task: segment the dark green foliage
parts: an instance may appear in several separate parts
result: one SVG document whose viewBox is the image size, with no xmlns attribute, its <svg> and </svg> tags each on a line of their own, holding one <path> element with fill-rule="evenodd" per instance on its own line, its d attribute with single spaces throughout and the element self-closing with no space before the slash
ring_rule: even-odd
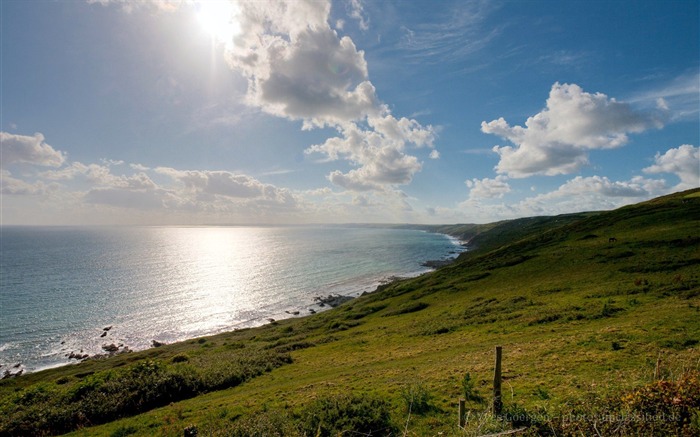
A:
<svg viewBox="0 0 700 437">
<path fill-rule="evenodd" d="M 392 435 L 396 430 L 390 418 L 390 404 L 383 398 L 370 394 L 341 394 L 324 396 L 304 406 L 295 413 L 277 409 L 267 409 L 236 419 L 234 423 L 226 428 L 224 435 L 231 437 L 283 437 L 312 436 L 325 437 L 345 435 L 356 435 L 377 436 Z"/>
<path fill-rule="evenodd" d="M 551 396 L 547 390 L 547 389 L 541 386 L 537 386 L 533 394 L 538 398 L 542 400 L 546 400 L 550 399 Z"/>
<path fill-rule="evenodd" d="M 137 433 L 139 429 L 133 426 L 124 426 L 117 428 L 115 431 L 110 434 L 110 437 L 124 437 Z"/>
<path fill-rule="evenodd" d="M 562 317 L 561 316 L 560 314 L 551 314 L 544 316 L 533 321 L 529 323 L 530 326 L 540 324 L 544 324 L 553 322 L 558 320 Z"/>
<path fill-rule="evenodd" d="M 263 411 L 240 418 L 227 428 L 224 434 L 228 437 L 301 437 L 302 435 L 298 428 L 296 423 L 286 412 L 274 410 Z"/>
<path fill-rule="evenodd" d="M 433 408 L 431 401 L 433 397 L 425 385 L 421 383 L 415 383 L 403 387 L 400 394 L 402 399 L 403 399 L 406 411 L 412 414 L 424 414 L 432 410 Z"/>
<path fill-rule="evenodd" d="M 472 378 L 470 373 L 466 373 L 462 380 L 462 390 L 465 400 L 474 402 L 479 403 L 483 403 L 484 399 L 478 392 L 474 386 L 474 381 Z"/>
<path fill-rule="evenodd" d="M 180 363 L 189 361 L 189 357 L 185 354 L 178 354 L 174 356 L 173 357 L 171 360 L 173 363 Z"/>
<path fill-rule="evenodd" d="M 466 282 L 472 282 L 480 280 L 488 277 L 492 274 L 489 272 L 481 272 L 471 275 L 467 276 L 464 280 Z"/>
<path fill-rule="evenodd" d="M 585 396 L 566 407 L 556 415 L 551 417 L 545 424 L 539 423 L 539 428 L 549 434 L 558 435 L 596 435 L 619 436 L 637 435 L 644 436 L 700 436 L 700 429 L 697 415 L 700 410 L 700 384 L 697 371 L 688 371 L 675 380 L 661 380 L 640 386 L 621 395 L 614 395 L 604 398 Z"/>
<path fill-rule="evenodd" d="M 455 324 L 452 325 L 444 323 L 436 322 L 437 323 L 432 323 L 425 327 L 420 331 L 420 335 L 424 335 L 428 336 L 446 334 L 450 333 L 456 330 L 459 327 Z"/>
<path fill-rule="evenodd" d="M 427 303 L 418 301 L 420 302 L 409 302 L 402 305 L 395 309 L 396 310 L 386 312 L 383 316 L 393 316 L 421 311 L 429 306 Z"/>
<path fill-rule="evenodd" d="M 274 348 L 275 351 L 279 353 L 285 353 L 293 351 L 298 350 L 314 347 L 316 345 L 314 343 L 302 341 L 303 342 L 296 342 L 283 345 Z"/>
<path fill-rule="evenodd" d="M 367 394 L 363 395 L 352 394 L 320 398 L 303 409 L 300 415 L 299 422 L 302 434 L 312 436 L 363 435 L 391 435 L 394 430 L 390 417 L 390 405 L 386 400 L 376 396 Z"/>
<path fill-rule="evenodd" d="M 345 316 L 345 320 L 358 320 L 363 318 L 369 315 L 380 311 L 386 308 L 389 305 L 384 303 L 385 304 L 368 305 L 360 308 L 350 307 Z"/>
<path fill-rule="evenodd" d="M 598 238 L 598 235 L 592 234 L 588 234 L 584 236 L 580 238 L 579 237 L 579 241 L 583 241 L 587 240 L 594 239 Z"/>
<path fill-rule="evenodd" d="M 664 348 L 668 348 L 678 350 L 682 350 L 690 348 L 695 346 L 700 342 L 696 339 L 692 338 L 688 338 L 684 339 L 679 339 L 667 340 L 663 341 L 660 345 Z"/>
<path fill-rule="evenodd" d="M 327 329 L 330 331 L 344 331 L 352 328 L 359 325 L 361 323 L 358 321 L 352 321 L 342 322 L 335 320 L 337 321 L 332 321 L 327 324 Z"/>
<path fill-rule="evenodd" d="M 125 368 L 94 373 L 73 384 L 37 384 L 18 391 L 12 396 L 0 400 L 0 435 L 28 435 L 64 433 L 83 426 L 108 422 L 119 418 L 136 414 L 202 393 L 232 387 L 272 369 L 291 362 L 291 358 L 284 353 L 272 352 L 258 352 L 205 363 L 188 361 L 169 364 L 156 360 L 144 360 Z M 127 435 L 128 429 L 123 429 L 120 435 Z"/>
<path fill-rule="evenodd" d="M 633 435 L 646 436 L 697 436 L 700 432 L 700 386 L 698 370 L 684 372 L 677 380 L 661 380 L 639 386 L 624 393 L 612 394 L 602 397 L 590 393 L 553 411 L 541 409 L 529 410 L 516 403 L 505 405 L 503 414 L 498 417 L 509 423 L 512 428 L 528 427 L 526 435 L 555 436 L 602 435 L 620 437 Z M 549 393 L 539 386 L 535 392 L 536 396 L 544 400 L 549 399 Z"/>
<path fill-rule="evenodd" d="M 614 306 L 612 302 L 605 302 L 601 310 L 600 317 L 610 317 L 614 315 L 614 314 L 623 310 L 622 308 Z"/>
</svg>

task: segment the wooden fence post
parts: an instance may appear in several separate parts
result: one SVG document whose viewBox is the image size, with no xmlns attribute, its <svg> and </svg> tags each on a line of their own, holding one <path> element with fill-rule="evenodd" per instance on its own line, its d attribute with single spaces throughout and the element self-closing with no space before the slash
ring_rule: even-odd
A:
<svg viewBox="0 0 700 437">
<path fill-rule="evenodd" d="M 465 424 L 465 399 L 460 399 L 459 402 L 459 421 L 458 419 L 459 429 L 464 428 Z"/>
<path fill-rule="evenodd" d="M 501 384 L 501 370 L 502 346 L 496 346 L 495 367 L 494 373 L 493 390 L 493 396 L 492 413 L 497 416 L 501 414 L 503 405 L 502 401 Z"/>
</svg>

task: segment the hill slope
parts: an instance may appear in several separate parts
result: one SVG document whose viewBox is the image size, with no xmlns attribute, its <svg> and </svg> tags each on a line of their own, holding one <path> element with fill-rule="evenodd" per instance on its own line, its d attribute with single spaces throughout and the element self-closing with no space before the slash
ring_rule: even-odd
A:
<svg viewBox="0 0 700 437">
<path fill-rule="evenodd" d="M 700 408 L 700 387 L 694 378 L 700 356 L 700 190 L 692 190 L 607 212 L 519 220 L 488 225 L 468 225 L 474 250 L 462 254 L 455 263 L 423 276 L 382 286 L 378 291 L 324 313 L 98 361 L 33 374 L 0 382 L 0 434 L 29 434 L 43 430 L 64 431 L 80 426 L 79 435 L 181 435 L 186 427 L 195 426 L 202 435 L 290 434 L 333 435 L 348 428 L 367 434 L 466 435 L 456 427 L 456 401 L 467 394 L 471 399 L 468 431 L 474 435 L 521 425 L 557 427 L 557 434 L 594 432 L 595 420 L 567 425 L 552 418 L 575 412 L 635 411 L 636 392 L 655 389 L 654 375 L 690 394 L 675 404 L 687 431 L 691 425 L 693 408 Z M 501 420 L 481 414 L 489 407 L 478 398 L 488 398 L 495 345 L 504 347 L 504 400 L 511 415 Z M 122 389 L 131 394 L 127 405 L 111 405 Z M 637 425 L 613 423 L 619 432 Z M 99 426 L 90 426 L 138 413 L 142 413 Z M 653 404 L 649 411 L 658 412 L 662 406 Z"/>
</svg>

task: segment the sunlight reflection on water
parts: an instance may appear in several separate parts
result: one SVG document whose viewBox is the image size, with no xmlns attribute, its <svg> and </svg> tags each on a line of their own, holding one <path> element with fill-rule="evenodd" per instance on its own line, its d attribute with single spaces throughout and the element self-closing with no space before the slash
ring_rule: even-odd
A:
<svg viewBox="0 0 700 437">
<path fill-rule="evenodd" d="M 455 244 L 444 236 L 408 230 L 326 227 L 175 227 L 106 228 L 24 228 L 4 227 L 2 234 L 2 279 L 0 289 L 0 364 L 23 363 L 29 370 L 67 361 L 66 354 L 80 349 L 90 354 L 100 353 L 102 345 L 111 343 L 128 345 L 132 349 L 148 348 L 153 340 L 168 342 L 209 334 L 232 328 L 260 325 L 268 319 L 289 317 L 288 311 L 309 314 L 309 307 L 318 310 L 313 297 L 333 293 L 354 295 L 373 290 L 380 281 L 390 276 L 411 274 L 426 270 L 419 264 L 425 260 L 442 258 L 455 249 Z M 104 337 L 102 327 L 114 326 Z"/>
</svg>

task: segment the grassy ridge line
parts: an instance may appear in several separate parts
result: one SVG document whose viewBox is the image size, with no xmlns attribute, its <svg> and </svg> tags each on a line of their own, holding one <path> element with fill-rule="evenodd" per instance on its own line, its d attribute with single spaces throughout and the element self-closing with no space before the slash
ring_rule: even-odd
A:
<svg viewBox="0 0 700 437">
<path fill-rule="evenodd" d="M 431 274 L 381 287 L 381 291 L 312 317 L 282 321 L 277 325 L 223 334 L 208 339 L 207 347 L 192 341 L 105 361 L 42 372 L 0 384 L 0 397 L 15 395 L 35 383 L 51 384 L 63 378 L 70 384 L 84 383 L 83 373 L 108 371 L 147 359 L 164 361 L 180 353 L 215 358 L 214 352 L 239 344 L 248 350 L 272 350 L 291 354 L 293 362 L 230 389 L 213 392 L 129 418 L 79 432 L 83 435 L 180 435 L 190 423 L 211 434 L 230 435 L 237 426 L 270 410 L 277 417 L 304 417 L 316 400 L 349 393 L 370 394 L 389 403 L 392 423 L 403 428 L 406 418 L 403 394 L 419 380 L 432 399 L 425 413 L 412 415 L 408 425 L 413 435 L 455 433 L 454 403 L 461 395 L 461 382 L 465 372 L 470 372 L 477 392 L 486 396 L 491 372 L 493 345 L 503 344 L 506 403 L 555 410 L 587 396 L 620 392 L 648 382 L 660 350 L 663 357 L 662 371 L 670 378 L 697 364 L 700 335 L 700 278 L 697 274 L 700 208 L 698 189 L 606 213 L 589 214 L 554 225 L 561 217 L 497 224 L 500 234 L 482 233 L 485 242 L 453 264 Z M 471 404 L 474 415 L 484 410 L 484 405 Z M 505 235 L 516 240 L 504 246 Z M 611 235 L 619 240 L 614 245 L 607 241 Z M 534 233 L 521 231 L 529 225 Z"/>
</svg>

